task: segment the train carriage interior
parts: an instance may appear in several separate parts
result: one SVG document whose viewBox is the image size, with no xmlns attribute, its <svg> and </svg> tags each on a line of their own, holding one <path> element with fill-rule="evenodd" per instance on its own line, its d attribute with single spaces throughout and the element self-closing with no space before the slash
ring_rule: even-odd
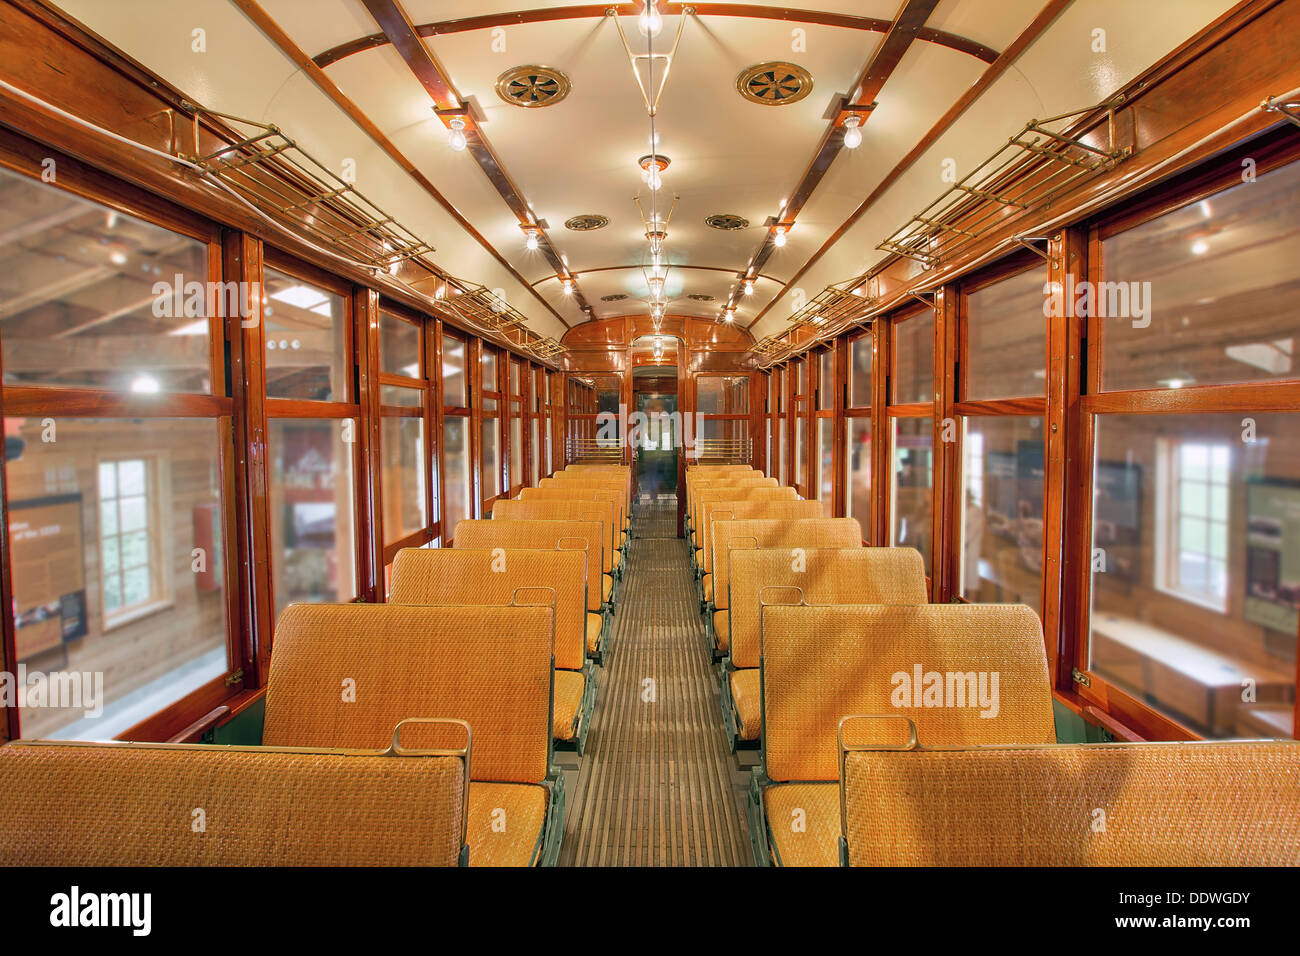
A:
<svg viewBox="0 0 1300 956">
<path fill-rule="evenodd" d="M 1300 866 L 1300 366 L 1300 0 L 799 0 L 795 5 L 644 0 L 0 0 L 0 605 L 0 862 L 11 869 L 136 867 L 824 867 L 845 888 L 853 870 Z M 51 926 L 83 914 L 75 885 Z"/>
</svg>

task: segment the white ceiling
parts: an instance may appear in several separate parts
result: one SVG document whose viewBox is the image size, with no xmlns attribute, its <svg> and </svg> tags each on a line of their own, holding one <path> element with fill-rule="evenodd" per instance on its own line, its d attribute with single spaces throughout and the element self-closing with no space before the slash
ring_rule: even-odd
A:
<svg viewBox="0 0 1300 956">
<path fill-rule="evenodd" d="M 674 269 L 669 278 L 670 312 L 713 317 L 764 236 L 762 225 L 799 182 L 829 124 L 828 109 L 850 89 L 884 36 L 877 33 L 775 20 L 709 16 L 688 19 L 656 120 L 661 152 L 672 160 L 661 196 L 681 196 L 669 228 L 668 255 L 672 264 L 724 269 Z M 645 286 L 639 269 L 646 246 L 633 195 L 649 199 L 635 160 L 650 150 L 648 118 L 613 23 L 603 18 L 505 26 L 506 51 L 494 52 L 490 30 L 432 36 L 426 42 L 459 93 L 481 110 L 483 134 L 567 261 L 597 317 L 642 311 Z M 357 160 L 359 187 L 438 249 L 434 260 L 454 274 L 501 290 L 539 333 L 559 336 L 564 327 L 380 149 L 228 0 L 58 0 L 70 14 L 198 100 L 216 109 L 276 123 L 329 163 Z M 798 282 L 807 297 L 862 271 L 882 256 L 874 246 L 943 190 L 939 162 L 951 156 L 963 174 L 1030 118 L 1095 104 L 1233 5 L 1232 0 L 1077 0 Z M 754 295 L 743 299 L 736 318 L 747 325 L 989 65 L 974 57 L 936 44 L 914 43 L 881 91 L 858 150 L 843 150 L 800 215 L 786 245 L 769 259 Z M 554 309 L 575 325 L 586 317 L 563 293 L 543 255 L 527 252 L 517 220 L 468 152 L 453 153 L 427 94 L 391 46 L 382 46 L 332 63 L 325 72 Z M 359 0 L 260 0 L 264 9 L 308 56 L 380 30 Z M 942 0 L 926 24 L 1001 50 L 1011 45 L 1047 0 Z M 747 102 L 734 90 L 737 73 L 755 63 L 779 59 L 797 63 L 812 72 L 814 92 L 800 103 L 772 109 Z M 522 64 L 543 64 L 566 72 L 574 86 L 566 101 L 529 111 L 502 102 L 494 90 L 500 73 Z M 544 0 L 402 0 L 414 24 L 572 4 Z M 818 0 L 795 7 L 893 20 L 903 0 Z M 589 234 L 567 231 L 563 221 L 582 212 L 606 215 L 611 225 Z M 732 233 L 707 228 L 703 219 L 712 213 L 734 213 L 750 219 L 750 229 Z M 753 330 L 757 337 L 780 329 L 793 310 L 787 294 Z M 198 25 L 208 32 L 208 54 L 192 53 L 189 34 Z M 670 45 L 680 18 L 667 16 L 655 49 Z M 1107 30 L 1108 53 L 1091 52 L 1092 30 Z M 792 29 L 806 30 L 806 51 L 792 52 Z M 686 293 L 710 293 L 720 302 L 694 303 Z M 627 292 L 633 299 L 603 304 L 600 296 Z M 625 18 L 630 40 L 643 42 L 631 18 Z"/>
</svg>

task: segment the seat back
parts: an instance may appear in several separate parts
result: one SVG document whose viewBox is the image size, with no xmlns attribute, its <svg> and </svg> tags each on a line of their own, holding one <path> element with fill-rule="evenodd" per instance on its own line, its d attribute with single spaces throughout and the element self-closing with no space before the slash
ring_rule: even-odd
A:
<svg viewBox="0 0 1300 956">
<path fill-rule="evenodd" d="M 580 482 L 562 481 L 558 482 L 544 483 L 541 487 L 522 489 L 517 499 L 523 501 L 566 500 L 573 501 L 598 501 L 607 503 L 610 507 L 611 525 L 613 540 L 610 544 L 616 551 L 619 545 L 619 535 L 625 523 L 625 497 L 616 487 L 609 485 L 590 485 Z"/>
<path fill-rule="evenodd" d="M 586 555 L 580 551 L 506 549 L 474 550 L 460 547 L 447 549 L 404 548 L 398 552 L 392 567 L 388 603 L 433 606 L 482 605 L 509 606 L 518 594 L 521 598 L 544 604 L 553 593 L 556 605 L 555 667 L 579 671 L 585 662 Z"/>
<path fill-rule="evenodd" d="M 618 480 L 625 496 L 630 503 L 633 480 L 633 472 L 630 466 L 606 464 L 572 464 L 555 473 L 554 476 L 564 478 L 576 478 L 580 480 Z"/>
<path fill-rule="evenodd" d="M 623 512 L 627 513 L 631 506 L 631 489 L 628 481 L 616 475 L 611 474 L 584 472 L 558 472 L 549 478 L 539 481 L 538 488 L 573 488 L 608 491 L 613 491 L 619 496 Z"/>
<path fill-rule="evenodd" d="M 601 570 L 602 530 L 599 522 L 540 521 L 465 519 L 457 523 L 454 549 L 489 550 L 499 548 L 533 550 L 574 550 L 584 555 L 586 607 L 589 612 L 600 612 L 602 603 Z"/>
<path fill-rule="evenodd" d="M 787 486 L 764 485 L 719 489 L 711 486 L 700 491 L 697 496 L 697 514 L 699 518 L 695 542 L 702 550 L 702 563 L 706 573 L 713 572 L 711 548 L 713 514 L 718 511 L 731 511 L 734 506 L 752 503 L 789 502 L 800 500 L 794 488 Z"/>
<path fill-rule="evenodd" d="M 263 745 L 379 749 L 389 744 L 395 725 L 408 718 L 452 718 L 468 722 L 473 732 L 472 780 L 540 784 L 549 771 L 552 724 L 554 611 L 552 606 L 468 607 L 300 604 L 287 607 L 277 620 L 267 685 Z"/>
<path fill-rule="evenodd" d="M 608 503 L 596 501 L 544 500 L 521 501 L 517 500 L 498 501 L 494 506 L 492 520 L 537 520 L 564 521 L 573 524 L 582 520 L 599 524 L 599 539 L 602 543 L 600 568 L 607 573 L 612 572 L 612 555 L 611 542 L 613 538 L 611 507 Z"/>
<path fill-rule="evenodd" d="M 871 736 L 870 728 L 850 729 L 864 720 L 852 717 L 844 722 L 841 755 L 841 831 L 848 864 L 862 866 L 1298 866 L 1300 855 L 1300 743 L 1292 741 L 1131 743 L 879 751 L 848 742 L 851 735 Z"/>
<path fill-rule="evenodd" d="M 750 488 L 766 488 L 773 489 L 781 487 L 775 478 L 769 478 L 756 473 L 743 477 L 705 478 L 697 481 L 687 490 L 687 513 L 691 516 L 693 526 L 699 527 L 699 517 L 700 498 L 703 492 L 712 491 L 734 490 Z"/>
<path fill-rule="evenodd" d="M 861 543 L 861 528 L 855 518 L 821 518 L 821 502 L 800 500 L 796 501 L 743 503 L 714 513 L 712 549 L 714 554 L 713 569 L 713 592 L 715 609 L 722 610 L 729 606 L 729 553 L 736 548 L 756 549 L 829 548 L 838 549 L 859 547 Z M 729 514 L 736 515 L 734 519 L 724 517 Z M 726 520 L 715 520 L 721 515 Z"/>
<path fill-rule="evenodd" d="M 468 732 L 458 725 L 453 749 L 406 754 L 296 748 L 281 750 L 254 747 L 46 741 L 19 741 L 0 747 L 0 866 L 456 866 L 465 845 L 468 775 Z"/>
<path fill-rule="evenodd" d="M 760 593 L 765 592 L 771 597 L 779 597 L 768 589 L 788 589 L 787 599 L 815 605 L 856 604 L 924 604 L 928 601 L 923 562 L 915 548 L 853 547 L 832 549 L 794 547 L 775 549 L 732 549 L 729 553 L 729 635 L 731 660 L 735 668 L 758 668 L 760 653 Z"/>
<path fill-rule="evenodd" d="M 836 731 L 841 717 L 860 714 L 895 714 L 913 719 L 925 738 L 939 745 L 1038 744 L 1056 741 L 1046 656 L 1040 622 L 1033 609 L 1019 605 L 881 605 L 785 606 L 766 603 L 761 610 L 762 735 L 767 774 L 775 781 L 808 780 L 826 781 L 838 779 Z M 888 721 L 894 732 L 904 721 Z"/>
</svg>

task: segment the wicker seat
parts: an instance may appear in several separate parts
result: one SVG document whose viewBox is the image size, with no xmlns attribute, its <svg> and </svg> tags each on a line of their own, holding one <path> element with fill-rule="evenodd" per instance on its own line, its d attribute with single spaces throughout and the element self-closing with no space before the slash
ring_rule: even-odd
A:
<svg viewBox="0 0 1300 956">
<path fill-rule="evenodd" d="M 604 574 L 611 574 L 614 568 L 613 556 L 615 536 L 612 520 L 612 507 L 605 502 L 560 500 L 503 500 L 496 503 L 493 508 L 493 520 L 540 520 L 573 522 L 582 521 L 598 522 L 600 526 L 600 539 L 602 543 L 601 566 Z"/>
<path fill-rule="evenodd" d="M 392 753 L 303 748 L 275 751 L 255 747 L 22 741 L 0 747 L 0 866 L 454 866 L 465 859 L 467 735 L 463 726 L 446 728 L 444 753 Z"/>
<path fill-rule="evenodd" d="M 925 736 L 941 745 L 1042 744 L 1056 740 L 1042 627 L 1032 608 L 1016 605 L 769 605 L 760 609 L 763 769 L 754 775 L 748 804 L 755 847 L 771 848 L 756 861 L 765 865 L 773 854 L 782 861 L 813 859 L 826 864 L 837 859 L 835 842 L 804 846 L 809 833 L 826 834 L 825 820 L 818 820 L 799 836 L 800 850 L 790 841 L 797 835 L 786 826 L 768 823 L 766 789 L 773 784 L 833 783 L 839 779 L 837 730 L 841 717 L 856 714 L 894 714 L 912 718 Z M 940 699 L 921 695 L 934 687 L 926 676 L 911 695 L 909 686 L 916 674 L 939 674 Z M 966 694 L 966 676 L 988 694 Z M 942 697 L 946 679 L 949 698 Z"/>
<path fill-rule="evenodd" d="M 601 538 L 599 524 L 595 522 L 533 521 L 466 519 L 459 522 L 456 529 L 455 548 L 484 549 L 505 548 L 578 550 L 586 555 L 587 581 L 585 589 L 588 615 L 586 627 L 588 652 L 597 662 L 602 661 L 609 629 L 609 616 L 603 596 L 607 590 L 604 577 L 597 578 L 594 570 L 600 567 Z"/>
<path fill-rule="evenodd" d="M 859 866 L 1300 866 L 1300 743 L 1290 741 L 1103 744 L 928 749 L 921 731 L 919 749 L 887 752 L 870 748 L 883 745 L 880 721 L 849 717 L 842 726 L 842 862 Z"/>
<path fill-rule="evenodd" d="M 529 836 L 543 842 L 539 860 L 552 864 L 558 855 L 563 819 L 563 778 L 551 767 L 554 619 L 552 606 L 468 606 L 354 605 L 290 605 L 277 621 L 266 696 L 263 744 L 267 746 L 333 746 L 365 749 L 385 745 L 396 722 L 409 717 L 451 717 L 466 721 L 473 731 L 474 756 L 471 766 L 470 802 L 484 783 L 537 791 L 516 796 L 524 802 L 546 801 L 542 827 Z M 480 828 L 490 823 L 470 812 L 469 821 L 470 866 L 503 865 L 517 858 L 475 854 L 473 847 L 496 845 L 485 840 Z"/>
<path fill-rule="evenodd" d="M 621 535 L 624 524 L 625 499 L 619 492 L 611 488 L 590 487 L 574 482 L 561 482 L 559 486 L 551 485 L 546 487 L 522 489 L 517 500 L 525 502 L 546 501 L 578 501 L 604 504 L 608 509 L 611 533 L 608 544 L 612 557 L 612 564 L 615 569 L 619 568 L 622 551 Z"/>
<path fill-rule="evenodd" d="M 733 509 L 743 504 L 762 504 L 799 501 L 797 491 L 787 486 L 763 485 L 734 488 L 724 488 L 708 487 L 699 491 L 696 504 L 699 521 L 696 538 L 696 543 L 702 551 L 700 557 L 702 572 L 709 575 L 713 570 L 712 552 L 710 548 L 713 515 L 718 512 L 733 512 Z"/>
<path fill-rule="evenodd" d="M 399 550 L 392 567 L 388 602 L 395 604 L 450 606 L 470 604 L 508 605 L 519 595 L 531 601 L 545 602 L 553 595 L 556 607 L 554 739 L 572 745 L 582 754 L 594 699 L 594 688 L 586 671 L 586 555 L 579 551 L 507 549 L 480 550 L 464 548 L 440 549 L 410 548 Z"/>
</svg>

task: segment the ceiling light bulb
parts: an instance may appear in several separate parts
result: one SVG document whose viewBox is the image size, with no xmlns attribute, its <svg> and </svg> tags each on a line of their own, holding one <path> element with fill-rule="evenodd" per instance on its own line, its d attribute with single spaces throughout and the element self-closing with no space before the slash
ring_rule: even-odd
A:
<svg viewBox="0 0 1300 956">
<path fill-rule="evenodd" d="M 571 280 L 566 278 L 563 282 L 563 293 L 570 296 L 573 292 L 573 285 Z"/>
<path fill-rule="evenodd" d="M 786 243 L 786 233 L 784 227 L 777 227 L 773 239 L 774 245 L 778 247 L 784 247 Z"/>
<path fill-rule="evenodd" d="M 755 291 L 755 286 L 753 280 L 746 280 L 744 287 L 744 295 L 753 295 Z"/>
<path fill-rule="evenodd" d="M 861 119 L 857 115 L 847 117 L 844 124 L 846 128 L 843 140 L 845 146 L 850 149 L 855 149 L 862 143 L 862 134 L 860 128 Z"/>
<path fill-rule="evenodd" d="M 141 374 L 134 379 L 131 383 L 131 391 L 135 393 L 150 394 L 154 394 L 160 392 L 160 384 L 156 379 L 148 375 Z"/>
<path fill-rule="evenodd" d="M 724 319 L 728 322 L 734 322 L 734 309 L 728 308 L 725 312 Z"/>
<path fill-rule="evenodd" d="M 467 142 L 466 137 L 464 132 L 465 126 L 464 120 L 458 117 L 451 120 L 450 124 L 449 147 L 455 151 L 462 151 L 466 148 Z"/>
<path fill-rule="evenodd" d="M 659 13 L 652 4 L 652 0 L 647 0 L 642 12 L 638 18 L 638 30 L 642 35 L 657 36 L 662 28 L 662 19 Z"/>
<path fill-rule="evenodd" d="M 530 251 L 536 251 L 539 247 L 539 241 L 537 235 L 534 233 L 529 233 L 526 240 L 526 248 Z"/>
<path fill-rule="evenodd" d="M 1207 253 L 1209 249 L 1208 243 L 1204 240 L 1198 240 L 1193 243 L 1191 250 L 1194 255 L 1203 255 Z"/>
</svg>

